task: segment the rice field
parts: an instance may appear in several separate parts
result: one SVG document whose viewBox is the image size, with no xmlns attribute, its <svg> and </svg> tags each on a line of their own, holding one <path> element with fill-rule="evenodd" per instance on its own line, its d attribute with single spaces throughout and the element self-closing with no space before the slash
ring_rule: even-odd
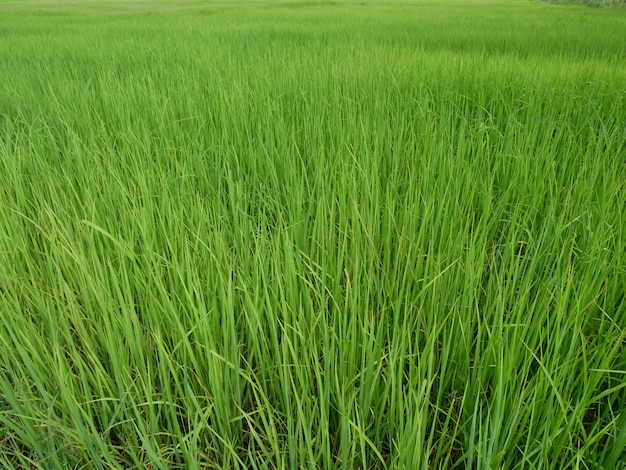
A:
<svg viewBox="0 0 626 470">
<path fill-rule="evenodd" d="M 22 469 L 620 469 L 626 463 L 626 9 L 553 4 L 531 0 L 427 0 L 246 2 L 45 0 L 21 2 L 0 0 L 0 467 Z"/>
</svg>

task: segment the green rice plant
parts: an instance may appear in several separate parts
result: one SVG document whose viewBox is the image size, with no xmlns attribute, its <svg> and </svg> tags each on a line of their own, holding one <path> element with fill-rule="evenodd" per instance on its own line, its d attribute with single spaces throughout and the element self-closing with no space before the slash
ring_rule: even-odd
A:
<svg viewBox="0 0 626 470">
<path fill-rule="evenodd" d="M 624 219 L 626 162 L 625 31 L 621 9 L 567 9 L 541 2 L 301 2 L 241 4 L 136 0 L 132 2 L 0 3 L 0 365 L 0 466 L 8 468 L 512 468 L 620 468 L 626 457 L 626 244 Z"/>
</svg>

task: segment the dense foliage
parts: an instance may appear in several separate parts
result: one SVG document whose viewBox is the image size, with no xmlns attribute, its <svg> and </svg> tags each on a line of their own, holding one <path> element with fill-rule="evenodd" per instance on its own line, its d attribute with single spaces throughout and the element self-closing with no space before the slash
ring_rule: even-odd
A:
<svg viewBox="0 0 626 470">
<path fill-rule="evenodd" d="M 620 9 L 578 9 L 525 1 L 419 2 L 151 3 L 0 4 L 0 466 L 8 468 L 504 468 L 508 469 L 615 468 L 624 463 L 626 438 L 626 98 L 626 12 Z"/>
</svg>

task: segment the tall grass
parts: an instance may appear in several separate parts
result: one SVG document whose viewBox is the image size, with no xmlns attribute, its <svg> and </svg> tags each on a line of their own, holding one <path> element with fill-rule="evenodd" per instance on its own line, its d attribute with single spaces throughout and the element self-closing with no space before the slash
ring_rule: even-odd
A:
<svg viewBox="0 0 626 470">
<path fill-rule="evenodd" d="M 626 225 L 625 17 L 620 10 L 571 10 L 541 3 L 503 2 L 183 4 L 176 8 L 164 2 L 119 5 L 103 2 L 54 8 L 11 6 L 0 15 L 0 376 L 0 466 L 11 468 L 511 468 L 619 468 L 626 457 Z"/>
</svg>

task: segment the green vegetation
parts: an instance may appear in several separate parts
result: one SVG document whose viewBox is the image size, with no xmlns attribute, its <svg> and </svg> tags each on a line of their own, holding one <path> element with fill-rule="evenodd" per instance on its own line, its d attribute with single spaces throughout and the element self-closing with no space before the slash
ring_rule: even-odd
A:
<svg viewBox="0 0 626 470">
<path fill-rule="evenodd" d="M 601 7 L 626 6 L 626 0 L 544 0 L 552 3 L 561 4 L 571 4 L 580 5 Z"/>
<path fill-rule="evenodd" d="M 564 8 L 540 1 L 235 3 L 0 3 L 0 453 L 0 468 L 360 468 L 583 469 L 619 468 L 626 460 L 626 67 L 626 14 L 625 10 Z"/>
</svg>

